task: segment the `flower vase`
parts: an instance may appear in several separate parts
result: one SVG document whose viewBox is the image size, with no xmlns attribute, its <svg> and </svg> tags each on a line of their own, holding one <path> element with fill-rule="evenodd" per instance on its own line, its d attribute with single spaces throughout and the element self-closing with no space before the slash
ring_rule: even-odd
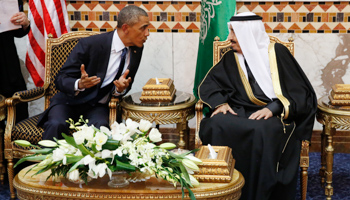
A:
<svg viewBox="0 0 350 200">
<path fill-rule="evenodd" d="M 80 178 L 78 179 L 74 179 L 68 178 L 68 182 L 69 181 L 75 184 L 85 184 L 85 181 L 84 180 Z M 93 181 L 92 180 L 92 178 L 88 176 L 87 178 L 87 182 Z"/>
<path fill-rule="evenodd" d="M 120 188 L 125 187 L 129 185 L 129 183 L 127 179 L 128 174 L 127 173 L 126 171 L 116 171 L 112 173 L 112 179 L 108 182 L 108 186 L 111 187 L 116 188 Z"/>
</svg>

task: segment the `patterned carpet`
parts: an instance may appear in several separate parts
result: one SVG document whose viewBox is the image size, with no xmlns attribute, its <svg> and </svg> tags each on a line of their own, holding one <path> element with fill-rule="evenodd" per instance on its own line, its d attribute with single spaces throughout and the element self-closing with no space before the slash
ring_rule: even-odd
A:
<svg viewBox="0 0 350 200">
<path fill-rule="evenodd" d="M 337 200 L 350 200 L 350 154 L 339 153 L 334 154 L 333 177 L 333 193 L 332 199 Z M 324 200 L 325 198 L 324 193 L 324 189 L 321 187 L 319 174 L 320 162 L 320 153 L 310 153 L 310 167 L 308 171 L 309 175 L 307 196 L 307 200 Z M 300 199 L 299 192 L 296 199 Z"/>
<path fill-rule="evenodd" d="M 349 190 L 350 186 L 350 154 L 336 153 L 334 157 L 333 182 L 334 194 L 332 199 L 337 200 L 350 200 L 350 194 Z M 308 171 L 309 175 L 308 190 L 307 196 L 307 200 L 324 200 L 325 198 L 323 189 L 320 184 L 319 172 L 320 164 L 320 153 L 310 153 L 310 167 Z M 10 198 L 10 194 L 8 184 L 3 184 L 5 185 L 0 185 L 0 200 L 6 200 Z M 299 185 L 298 187 L 298 194 L 296 199 L 300 199 L 299 190 Z"/>
</svg>

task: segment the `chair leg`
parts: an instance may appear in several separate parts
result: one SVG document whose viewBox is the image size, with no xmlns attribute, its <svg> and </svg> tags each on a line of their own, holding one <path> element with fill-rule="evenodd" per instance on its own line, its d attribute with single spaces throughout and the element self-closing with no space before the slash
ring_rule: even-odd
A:
<svg viewBox="0 0 350 200">
<path fill-rule="evenodd" d="M 12 199 L 16 199 L 16 195 L 15 190 L 13 184 L 14 175 L 13 160 L 11 159 L 6 160 L 8 161 L 8 167 L 7 165 L 8 173 L 9 182 L 10 192 L 10 198 Z"/>
<path fill-rule="evenodd" d="M 308 175 L 308 167 L 301 167 L 300 178 L 301 195 L 301 199 L 303 200 L 306 200 L 307 189 Z"/>
<path fill-rule="evenodd" d="M 6 170 L 5 169 L 4 161 L 3 156 L 4 158 L 3 148 L 4 150 L 3 145 L 3 131 L 1 127 L 0 126 L 0 181 L 3 186 L 4 182 L 4 174 Z M 1 123 L 0 125 L 1 126 Z"/>
</svg>

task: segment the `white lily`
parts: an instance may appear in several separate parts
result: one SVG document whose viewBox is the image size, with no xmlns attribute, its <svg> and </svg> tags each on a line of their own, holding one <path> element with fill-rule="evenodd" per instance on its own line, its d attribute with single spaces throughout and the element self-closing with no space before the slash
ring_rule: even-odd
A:
<svg viewBox="0 0 350 200">
<path fill-rule="evenodd" d="M 113 152 L 109 150 L 105 149 L 102 151 L 102 153 L 101 157 L 104 158 L 113 158 L 114 156 L 113 157 Z"/>
<path fill-rule="evenodd" d="M 104 126 L 101 126 L 100 129 L 100 131 L 108 135 L 108 136 L 112 135 L 112 132 L 109 130 L 110 129 Z"/>
<path fill-rule="evenodd" d="M 192 186 L 196 187 L 200 185 L 200 184 L 197 179 L 193 176 L 189 174 L 191 185 L 192 183 Z"/>
<path fill-rule="evenodd" d="M 199 170 L 199 167 L 192 161 L 188 159 L 183 159 L 182 162 L 185 167 L 187 167 L 192 170 L 197 171 Z"/>
<path fill-rule="evenodd" d="M 96 143 L 96 149 L 98 150 L 102 150 L 102 145 L 104 145 L 108 139 L 108 136 L 102 132 L 97 132 L 94 138 L 94 139 Z"/>
<path fill-rule="evenodd" d="M 101 178 L 106 174 L 106 170 L 108 174 L 111 178 L 111 174 L 112 174 L 110 169 L 108 167 L 106 163 L 102 163 L 98 164 L 94 169 L 91 169 L 95 172 L 96 176 L 100 177 Z"/>
<path fill-rule="evenodd" d="M 91 163 L 95 163 L 95 158 L 92 158 L 91 155 L 86 155 L 83 159 L 84 166 L 85 165 L 87 165 Z"/>
<path fill-rule="evenodd" d="M 192 155 L 187 155 L 184 157 L 192 161 L 197 165 L 202 163 L 202 160 L 201 160 L 196 157 Z"/>
<path fill-rule="evenodd" d="M 145 132 L 146 132 L 152 127 L 152 123 L 151 123 L 147 120 L 141 119 L 140 122 L 139 127 L 140 131 Z"/>
<path fill-rule="evenodd" d="M 63 159 L 65 155 L 65 151 L 60 148 L 55 148 L 57 149 L 53 150 L 53 154 L 52 157 L 54 162 L 60 161 L 63 160 Z"/>
<path fill-rule="evenodd" d="M 93 127 L 94 127 L 93 125 L 89 126 L 85 125 L 86 126 L 83 126 L 81 131 L 84 132 L 85 138 L 85 139 L 89 141 L 93 141 L 94 137 L 94 135 L 95 131 Z"/>
<path fill-rule="evenodd" d="M 34 167 L 31 169 L 34 171 L 38 171 L 45 168 L 46 167 L 53 161 L 52 156 L 47 156 L 46 159 L 45 159 L 39 163 Z"/>
<path fill-rule="evenodd" d="M 129 131 L 131 134 L 132 135 L 136 133 L 141 133 L 138 129 L 139 125 L 140 124 L 136 122 L 131 120 L 129 117 L 126 121 L 126 126 Z"/>
<path fill-rule="evenodd" d="M 67 158 L 68 157 L 64 156 L 62 161 L 64 166 L 65 165 L 67 164 Z"/>
<path fill-rule="evenodd" d="M 74 181 L 78 181 L 79 179 L 79 171 L 80 170 L 76 169 L 74 170 L 68 174 L 68 179 L 74 182 Z"/>
<path fill-rule="evenodd" d="M 163 143 L 160 145 L 159 146 L 160 148 L 169 150 L 172 149 L 173 149 L 177 146 L 173 143 L 166 142 L 168 143 Z"/>
<path fill-rule="evenodd" d="M 85 133 L 82 131 L 78 131 L 74 133 L 73 132 L 73 137 L 77 145 L 79 145 L 83 143 L 84 143 L 85 139 Z"/>
<path fill-rule="evenodd" d="M 19 145 L 23 147 L 28 147 L 32 144 L 31 143 L 25 140 L 15 140 L 14 142 Z"/>
<path fill-rule="evenodd" d="M 158 142 L 162 141 L 162 135 L 159 131 L 158 129 L 154 128 L 152 128 L 149 134 L 149 139 L 153 142 Z"/>
<path fill-rule="evenodd" d="M 57 143 L 50 140 L 42 140 L 37 143 L 40 145 L 46 147 L 57 147 Z"/>
</svg>

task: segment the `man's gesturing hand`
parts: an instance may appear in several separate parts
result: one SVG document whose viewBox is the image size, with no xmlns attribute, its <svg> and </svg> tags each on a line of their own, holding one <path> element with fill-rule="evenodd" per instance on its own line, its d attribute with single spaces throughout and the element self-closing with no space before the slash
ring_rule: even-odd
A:
<svg viewBox="0 0 350 200">
<path fill-rule="evenodd" d="M 221 112 L 224 114 L 226 114 L 228 112 L 234 115 L 237 115 L 237 113 L 235 113 L 231 107 L 226 103 L 227 104 L 224 104 L 216 108 L 214 112 L 212 113 L 211 117 L 212 117 L 217 114 Z"/>
<path fill-rule="evenodd" d="M 98 84 L 98 82 L 99 84 L 101 80 L 100 78 L 96 76 L 88 77 L 88 74 L 86 73 L 84 64 L 82 64 L 81 67 L 81 78 L 78 83 L 78 88 L 80 89 L 84 89 L 92 87 Z"/>
<path fill-rule="evenodd" d="M 116 89 L 118 93 L 122 93 L 126 88 L 128 88 L 129 85 L 131 81 L 131 78 L 126 78 L 129 73 L 129 69 L 127 69 L 123 75 L 117 80 L 116 80 L 113 82 L 116 87 Z"/>
</svg>

